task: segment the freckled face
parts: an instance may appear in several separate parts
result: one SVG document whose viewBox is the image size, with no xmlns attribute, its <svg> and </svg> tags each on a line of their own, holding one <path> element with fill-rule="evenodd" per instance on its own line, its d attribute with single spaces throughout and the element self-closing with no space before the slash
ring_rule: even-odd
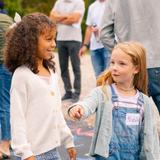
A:
<svg viewBox="0 0 160 160">
<path fill-rule="evenodd" d="M 40 35 L 38 41 L 38 58 L 41 59 L 50 59 L 52 57 L 53 53 L 54 50 L 56 46 L 55 41 L 55 32 L 51 31 L 53 32 L 47 32 L 46 30 L 46 32 Z"/>
<path fill-rule="evenodd" d="M 110 66 L 109 69 L 111 73 L 113 79 L 118 85 L 118 83 L 121 84 L 129 85 L 133 84 L 133 79 L 135 74 L 139 72 L 138 71 L 137 66 L 133 65 L 132 61 L 131 56 L 128 55 L 120 49 L 114 49 L 111 56 Z"/>
</svg>

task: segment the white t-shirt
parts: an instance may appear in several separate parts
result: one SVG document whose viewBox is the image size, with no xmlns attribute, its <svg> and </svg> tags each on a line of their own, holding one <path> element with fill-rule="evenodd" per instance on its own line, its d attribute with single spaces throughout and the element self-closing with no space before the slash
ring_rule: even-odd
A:
<svg viewBox="0 0 160 160">
<path fill-rule="evenodd" d="M 127 107 L 132 108 L 137 108 L 137 103 L 139 95 L 140 94 L 138 90 L 137 91 L 135 95 L 133 96 L 124 96 L 117 91 L 115 84 L 112 84 L 113 88 L 114 88 L 115 92 L 117 95 L 118 96 L 118 100 L 119 104 L 121 104 L 125 106 L 125 103 L 127 103 Z"/>
<path fill-rule="evenodd" d="M 77 12 L 81 14 L 81 17 L 78 23 L 75 23 L 71 25 L 67 25 L 61 24 L 59 23 L 57 26 L 57 40 L 60 41 L 77 41 L 81 42 L 82 41 L 81 24 L 85 9 L 84 2 L 83 0 L 57 0 L 52 10 L 59 12 L 61 14 L 67 14 Z"/>
<path fill-rule="evenodd" d="M 99 27 L 100 27 L 101 23 L 101 21 L 104 11 L 106 1 L 101 2 L 98 0 L 96 1 L 89 6 L 87 18 L 86 23 L 87 26 L 91 26 L 95 24 Z M 94 35 L 94 34 L 91 35 L 90 46 L 90 50 L 95 50 L 101 48 L 103 48 L 104 47 L 101 42 L 98 41 L 97 43 L 97 41 Z"/>
</svg>

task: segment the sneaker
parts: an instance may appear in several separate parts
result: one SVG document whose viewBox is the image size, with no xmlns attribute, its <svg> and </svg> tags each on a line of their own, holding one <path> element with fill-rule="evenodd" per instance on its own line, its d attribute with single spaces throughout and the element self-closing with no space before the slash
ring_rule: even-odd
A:
<svg viewBox="0 0 160 160">
<path fill-rule="evenodd" d="M 71 92 L 67 93 L 64 93 L 66 94 L 62 97 L 62 101 L 65 100 L 73 98 L 72 97 L 72 92 L 70 93 Z"/>
<path fill-rule="evenodd" d="M 77 103 L 75 102 L 79 101 L 79 95 L 78 95 L 74 93 L 73 95 L 72 93 L 72 101 L 71 99 L 72 103 Z"/>
</svg>

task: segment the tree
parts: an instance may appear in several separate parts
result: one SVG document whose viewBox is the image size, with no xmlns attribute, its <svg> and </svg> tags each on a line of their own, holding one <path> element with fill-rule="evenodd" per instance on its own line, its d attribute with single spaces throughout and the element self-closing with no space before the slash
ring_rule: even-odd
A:
<svg viewBox="0 0 160 160">
<path fill-rule="evenodd" d="M 15 14 L 15 12 L 17 12 L 21 14 L 22 16 L 23 12 L 21 6 L 21 0 L 13 0 L 15 1 L 11 0 L 6 0 L 4 1 L 5 3 L 5 7 L 7 10 L 9 15 L 13 17 Z"/>
<path fill-rule="evenodd" d="M 29 13 L 36 12 L 41 12 L 47 14 L 45 15 L 49 15 L 50 12 L 53 7 L 55 2 L 57 1 L 55 0 L 13 0 L 15 1 L 11 0 L 5 0 L 6 8 L 7 9 L 10 16 L 14 17 L 15 12 L 17 12 L 22 16 Z M 95 1 L 93 0 L 86 0 L 84 1 L 85 3 L 85 8 L 86 8 L 84 17 L 82 23 L 82 32 L 84 36 L 84 32 L 86 27 L 85 23 L 88 9 L 88 6 L 93 2 Z"/>
<path fill-rule="evenodd" d="M 44 0 L 46 1 L 42 0 L 22 0 L 22 4 L 21 2 L 22 8 L 23 8 L 25 13 L 37 12 L 41 12 L 47 14 L 45 15 L 49 15 L 50 12 L 52 8 L 53 7 L 56 0 Z"/>
</svg>

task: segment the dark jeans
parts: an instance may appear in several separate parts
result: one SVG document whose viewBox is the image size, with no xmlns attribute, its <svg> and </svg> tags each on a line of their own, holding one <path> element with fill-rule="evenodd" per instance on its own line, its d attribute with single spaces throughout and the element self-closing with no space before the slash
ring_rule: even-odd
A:
<svg viewBox="0 0 160 160">
<path fill-rule="evenodd" d="M 95 160 L 106 160 L 108 159 L 101 156 L 97 155 L 95 156 Z"/>
<path fill-rule="evenodd" d="M 72 91 L 72 87 L 70 79 L 69 70 L 68 71 L 69 57 L 70 57 L 72 67 L 74 75 L 74 82 L 73 86 L 75 93 L 79 95 L 81 91 L 81 80 L 80 63 L 80 59 L 78 55 L 81 45 L 81 43 L 77 41 L 58 41 L 57 44 L 59 56 L 59 60 L 61 72 L 61 76 L 64 84 L 64 86 L 66 93 Z"/>
<path fill-rule="evenodd" d="M 9 140 L 11 139 L 10 130 L 10 96 L 9 92 L 10 92 L 11 79 L 11 75 L 9 71 L 5 68 L 3 64 L 0 64 L 0 117 L 1 131 L 2 137 L 1 135 L 2 140 Z"/>
<path fill-rule="evenodd" d="M 158 68 L 149 68 L 148 71 L 149 86 L 148 88 L 150 97 L 151 95 L 153 99 L 153 100 L 155 103 L 159 111 L 160 114 L 160 67 L 156 67 Z"/>
</svg>

